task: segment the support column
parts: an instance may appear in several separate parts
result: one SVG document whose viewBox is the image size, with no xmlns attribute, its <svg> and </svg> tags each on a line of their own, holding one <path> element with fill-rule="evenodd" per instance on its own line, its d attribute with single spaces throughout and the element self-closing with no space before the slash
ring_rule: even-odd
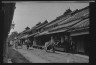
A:
<svg viewBox="0 0 96 65">
<path fill-rule="evenodd" d="M 64 43 L 64 36 L 62 34 L 61 39 L 61 43 Z"/>
<path fill-rule="evenodd" d="M 54 45 L 53 47 L 55 40 L 54 42 L 54 38 L 55 37 L 51 36 L 51 44 L 53 48 L 52 47 L 53 51 L 54 52 L 55 52 Z"/>
<path fill-rule="evenodd" d="M 69 39 L 68 35 L 65 35 L 65 44 L 64 42 L 65 46 L 65 51 L 68 52 L 69 52 L 70 47 L 69 43 Z"/>
<path fill-rule="evenodd" d="M 51 42 L 54 42 L 54 39 L 52 35 L 51 38 Z"/>
<path fill-rule="evenodd" d="M 34 38 L 33 42 L 33 46 L 36 45 L 36 38 Z"/>
</svg>

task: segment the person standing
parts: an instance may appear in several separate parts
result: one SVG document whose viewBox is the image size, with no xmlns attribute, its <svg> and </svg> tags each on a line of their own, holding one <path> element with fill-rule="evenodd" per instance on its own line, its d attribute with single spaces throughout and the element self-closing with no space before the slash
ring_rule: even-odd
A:
<svg viewBox="0 0 96 65">
<path fill-rule="evenodd" d="M 69 38 L 66 34 L 65 38 L 65 42 L 64 40 L 65 46 L 65 52 L 69 52 L 70 50 L 70 45 Z"/>
<path fill-rule="evenodd" d="M 76 53 L 77 47 L 76 49 L 76 44 L 73 40 L 71 36 L 70 40 L 72 53 Z"/>
<path fill-rule="evenodd" d="M 13 40 L 11 40 L 9 45 L 12 46 L 13 44 Z"/>
<path fill-rule="evenodd" d="M 22 44 L 23 46 L 22 40 L 19 40 L 21 48 L 22 48 Z"/>
<path fill-rule="evenodd" d="M 15 39 L 13 40 L 13 44 L 12 48 L 15 48 Z"/>
<path fill-rule="evenodd" d="M 18 39 L 16 39 L 15 42 L 15 47 L 17 50 L 18 46 Z"/>
<path fill-rule="evenodd" d="M 28 50 L 29 48 L 29 39 L 27 39 L 26 38 L 25 43 L 27 47 Z"/>
<path fill-rule="evenodd" d="M 28 44 L 27 43 L 27 48 L 28 50 L 31 44 L 31 42 L 28 38 L 27 42 Z"/>
</svg>

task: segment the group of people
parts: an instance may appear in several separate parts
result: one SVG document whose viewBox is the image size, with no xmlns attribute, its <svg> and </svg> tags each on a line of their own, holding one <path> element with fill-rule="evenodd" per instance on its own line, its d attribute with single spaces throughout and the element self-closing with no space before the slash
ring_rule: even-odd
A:
<svg viewBox="0 0 96 65">
<path fill-rule="evenodd" d="M 62 47 L 63 48 L 65 52 L 76 52 L 76 44 L 72 39 L 71 37 L 69 41 L 67 38 L 64 42 L 58 41 L 57 42 L 52 38 L 51 40 L 46 42 L 45 45 L 45 50 L 47 51 L 52 49 L 53 52 L 55 52 L 55 47 L 57 46 L 58 47 Z"/>
<path fill-rule="evenodd" d="M 26 45 L 27 47 L 27 49 L 29 49 L 31 42 L 29 39 L 27 39 L 22 43 L 20 39 L 13 39 L 15 40 L 11 40 L 9 43 L 9 46 L 11 46 L 16 49 L 19 47 L 17 46 L 21 46 L 22 49 L 22 45 Z"/>
<path fill-rule="evenodd" d="M 50 38 L 52 39 L 47 42 L 45 42 L 45 48 L 46 52 L 49 50 L 53 50 L 51 51 L 55 52 L 55 46 L 58 45 L 59 41 L 57 42 L 56 43 L 53 37 Z"/>
<path fill-rule="evenodd" d="M 29 49 L 29 48 L 31 45 L 30 46 L 31 42 L 29 39 L 26 39 L 25 41 L 25 45 L 27 45 L 27 49 Z"/>
<path fill-rule="evenodd" d="M 71 50 L 72 51 L 74 51 L 76 49 L 76 45 L 72 40 L 71 38 L 70 41 L 66 39 L 64 42 L 59 41 L 55 41 L 53 37 L 52 36 L 50 41 L 49 39 L 49 41 L 45 42 L 45 47 L 44 45 L 46 52 L 49 50 L 53 50 L 51 51 L 55 52 L 55 47 L 58 46 L 62 46 L 65 50 L 67 52 Z M 17 49 L 19 45 L 20 47 L 21 45 L 21 49 L 23 44 L 25 44 L 27 47 L 28 50 L 32 45 L 31 41 L 29 41 L 31 40 L 27 38 L 27 39 L 22 42 L 22 41 L 19 40 L 21 39 L 15 39 L 10 41 L 10 45 Z"/>
</svg>

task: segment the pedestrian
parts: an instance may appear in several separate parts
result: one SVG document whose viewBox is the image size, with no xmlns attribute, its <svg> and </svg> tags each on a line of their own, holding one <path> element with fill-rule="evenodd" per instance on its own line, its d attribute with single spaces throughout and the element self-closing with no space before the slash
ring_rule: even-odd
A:
<svg viewBox="0 0 96 65">
<path fill-rule="evenodd" d="M 15 38 L 13 41 L 13 46 L 11 47 L 15 48 Z"/>
<path fill-rule="evenodd" d="M 31 42 L 29 38 L 28 41 L 28 48 L 31 47 Z"/>
<path fill-rule="evenodd" d="M 22 40 L 20 40 L 20 43 L 22 49 L 23 42 L 22 44 Z"/>
<path fill-rule="evenodd" d="M 75 42 L 74 41 L 72 47 L 73 45 L 72 49 L 73 47 L 73 53 L 77 53 L 77 46 Z"/>
<path fill-rule="evenodd" d="M 28 39 L 26 39 L 25 42 L 27 46 L 27 49 L 29 49 L 30 45 L 30 40 Z"/>
<path fill-rule="evenodd" d="M 65 46 L 65 52 L 69 52 L 70 50 L 70 46 L 69 37 L 67 36 L 65 36 L 65 42 L 64 40 Z"/>
<path fill-rule="evenodd" d="M 18 39 L 15 39 L 15 47 L 17 50 L 18 46 Z"/>
<path fill-rule="evenodd" d="M 71 48 L 72 53 L 76 53 L 77 48 L 76 50 L 76 43 L 72 40 L 74 39 L 70 38 Z"/>
<path fill-rule="evenodd" d="M 9 45 L 12 46 L 13 44 L 13 40 L 11 40 Z"/>
<path fill-rule="evenodd" d="M 18 44 L 22 49 L 22 42 L 21 44 L 20 39 L 18 39 Z"/>
</svg>

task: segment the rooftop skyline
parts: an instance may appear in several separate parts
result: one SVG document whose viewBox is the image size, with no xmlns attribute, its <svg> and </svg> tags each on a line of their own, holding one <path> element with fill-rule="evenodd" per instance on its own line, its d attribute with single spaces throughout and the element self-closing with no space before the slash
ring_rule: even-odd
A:
<svg viewBox="0 0 96 65">
<path fill-rule="evenodd" d="M 15 31 L 20 32 L 22 32 L 27 26 L 31 28 L 35 26 L 38 22 L 42 22 L 41 23 L 45 21 L 46 19 L 49 23 L 50 22 L 55 19 L 57 19 L 55 18 L 63 14 L 66 10 L 70 8 L 72 11 L 77 9 L 81 9 L 87 6 L 89 6 L 89 3 L 45 3 L 31 2 L 17 2 L 16 4 L 16 8 L 14 12 L 14 15 L 13 20 L 15 24 L 15 28 L 10 31 L 11 32 Z"/>
</svg>

